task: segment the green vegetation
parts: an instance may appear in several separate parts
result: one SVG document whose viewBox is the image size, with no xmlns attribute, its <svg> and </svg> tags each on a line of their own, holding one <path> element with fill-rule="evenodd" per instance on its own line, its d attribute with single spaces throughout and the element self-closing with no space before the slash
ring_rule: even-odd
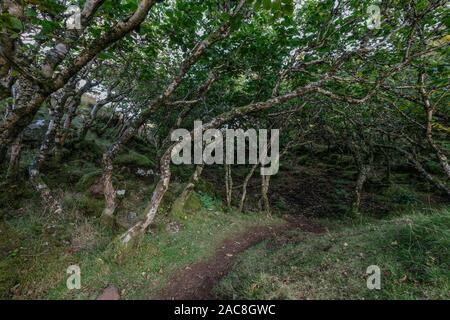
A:
<svg viewBox="0 0 450 320">
<path fill-rule="evenodd" d="M 166 232 L 165 226 L 170 220 L 162 216 L 127 260 L 119 264 L 115 259 L 107 259 L 104 254 L 113 235 L 98 224 L 94 218 L 85 218 L 77 215 L 58 221 L 54 221 L 31 216 L 27 216 L 8 223 L 3 222 L 0 226 L 1 234 L 2 252 L 7 253 L 2 258 L 0 265 L 0 298 L 28 299 L 33 298 L 70 299 L 93 299 L 109 284 L 114 284 L 121 289 L 121 295 L 123 299 L 141 298 L 149 298 L 157 292 L 177 270 L 182 269 L 190 263 L 209 257 L 225 238 L 242 231 L 251 226 L 280 224 L 281 220 L 276 218 L 269 220 L 259 214 L 243 215 L 233 212 L 228 212 L 205 210 L 200 210 L 183 221 L 179 233 Z M 82 271 L 82 289 L 70 291 L 66 286 L 66 268 L 72 264 L 78 264 Z"/>
<path fill-rule="evenodd" d="M 211 298 L 211 287 L 220 298 L 319 298 L 410 299 L 449 298 L 450 98 L 448 87 L 450 42 L 450 8 L 445 0 L 390 1 L 356 0 L 174 0 L 170 1 L 136 0 L 105 1 L 101 0 L 0 0 L 0 299 L 95 299 L 108 284 L 118 287 L 121 299 L 158 297 L 158 292 L 167 292 L 167 298 Z M 382 271 L 383 290 L 370 292 L 365 286 L 367 265 L 378 264 Z M 73 264 L 81 266 L 83 287 L 74 291 L 66 289 L 67 267 Z M 278 173 L 268 176 L 263 173 L 269 166 Z M 183 164 L 175 160 L 174 153 L 183 154 Z M 307 233 L 327 227 L 327 233 Z M 181 151 L 179 141 L 186 143 Z"/>
<path fill-rule="evenodd" d="M 325 220 L 320 221 L 329 227 L 329 231 L 324 234 L 315 234 L 299 231 L 292 231 L 273 242 L 265 242 L 241 254 L 231 273 L 223 279 L 214 291 L 219 298 L 236 299 L 450 299 L 450 291 L 450 210 L 448 209 L 429 210 L 380 221 L 375 220 L 352 226 L 337 224 L 333 221 Z M 366 286 L 366 270 L 371 265 L 378 265 L 381 270 L 381 290 L 369 290 Z"/>
<path fill-rule="evenodd" d="M 154 162 L 152 161 L 144 155 L 132 151 L 129 152 L 124 154 L 119 155 L 116 159 L 116 161 L 115 161 L 117 165 L 127 166 L 137 168 L 144 168 L 148 169 L 150 168 L 154 168 Z"/>
</svg>

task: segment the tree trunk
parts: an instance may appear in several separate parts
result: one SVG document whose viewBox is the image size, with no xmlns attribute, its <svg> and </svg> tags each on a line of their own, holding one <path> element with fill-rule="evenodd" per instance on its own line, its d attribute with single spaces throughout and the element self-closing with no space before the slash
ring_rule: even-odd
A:
<svg viewBox="0 0 450 320">
<path fill-rule="evenodd" d="M 225 164 L 225 179 L 226 195 L 226 199 L 227 207 L 231 209 L 232 195 L 233 182 L 232 179 L 231 167 L 229 164 Z"/>
<path fill-rule="evenodd" d="M 11 178 L 16 176 L 18 172 L 20 167 L 20 163 L 22 144 L 22 134 L 20 134 L 16 139 L 12 145 L 11 147 L 10 158 L 9 166 L 8 171 L 8 178 Z"/>
<path fill-rule="evenodd" d="M 47 159 L 51 149 L 54 146 L 56 133 L 57 133 L 59 128 L 62 116 L 62 106 L 57 106 L 52 113 L 50 121 L 44 138 L 41 144 L 39 151 L 34 160 L 35 163 L 31 165 L 37 170 L 40 171 L 44 163 Z"/>
<path fill-rule="evenodd" d="M 69 107 L 68 110 L 63 126 L 59 143 L 59 147 L 62 148 L 64 145 L 68 137 L 72 123 L 72 122 L 76 115 L 76 112 L 80 104 L 80 99 L 81 97 L 77 96 L 79 97 L 74 98 Z"/>
<path fill-rule="evenodd" d="M 98 112 L 105 104 L 101 104 L 97 103 L 92 107 L 92 109 L 88 118 L 83 124 L 83 126 L 81 130 L 78 138 L 80 141 L 84 140 L 84 139 L 87 134 L 91 129 L 94 122 L 97 116 Z"/>
<path fill-rule="evenodd" d="M 429 174 L 417 159 L 412 155 L 408 153 L 407 156 L 410 162 L 419 173 L 430 183 L 445 194 L 450 198 L 450 188 L 443 183 L 438 179 Z"/>
<path fill-rule="evenodd" d="M 360 210 L 363 187 L 368 177 L 370 170 L 368 166 L 361 164 L 358 169 L 358 174 L 355 186 L 354 193 L 354 197 L 352 205 L 352 213 L 355 217 L 360 215 Z"/>
<path fill-rule="evenodd" d="M 14 109 L 9 112 L 7 117 L 0 125 L 0 146 L 7 146 L 17 139 L 20 133 L 27 127 L 34 117 L 36 113 L 47 96 L 40 88 L 32 83 L 28 79 L 20 78 L 16 80 L 14 92 L 16 92 Z"/>
<path fill-rule="evenodd" d="M 145 219 L 139 222 L 122 235 L 120 238 L 121 244 L 127 247 L 131 240 L 138 238 L 143 235 L 145 231 L 148 227 L 153 221 L 157 212 L 164 195 L 168 188 L 171 176 L 170 166 L 171 158 L 171 154 L 172 146 L 163 156 L 161 160 L 160 179 L 153 193 L 151 201 L 149 205 L 145 210 Z"/>
<path fill-rule="evenodd" d="M 246 176 L 243 183 L 242 188 L 242 193 L 238 211 L 241 212 L 243 211 L 245 201 L 246 197 L 247 189 L 248 184 L 255 171 L 258 166 L 258 163 L 257 163 L 253 165 L 249 172 Z"/>
<path fill-rule="evenodd" d="M 271 212 L 270 203 L 268 195 L 269 186 L 270 182 L 270 175 L 264 176 L 266 175 L 261 175 L 262 182 L 261 189 L 262 197 L 263 211 L 266 212 L 267 216 L 271 216 Z"/>
<path fill-rule="evenodd" d="M 422 72 L 419 76 L 419 90 L 422 97 L 423 105 L 425 110 L 426 116 L 426 137 L 429 144 L 434 151 L 442 168 L 448 179 L 450 179 L 450 166 L 447 158 L 443 151 L 439 147 L 434 141 L 433 136 L 432 129 L 432 125 L 434 108 L 431 103 L 429 99 L 429 93 L 426 92 L 425 85 L 425 74 Z"/>
<path fill-rule="evenodd" d="M 63 210 L 59 202 L 53 195 L 50 189 L 43 180 L 41 176 L 39 171 L 32 166 L 30 166 L 29 173 L 30 181 L 35 189 L 39 194 L 44 205 L 46 209 L 50 210 L 51 213 L 56 214 L 61 214 Z"/>
<path fill-rule="evenodd" d="M 426 129 L 427 140 L 429 144 L 434 151 L 437 157 L 441 167 L 446 175 L 448 180 L 449 178 L 450 180 L 450 166 L 448 162 L 448 158 L 446 156 L 440 148 L 434 141 L 432 134 L 432 123 L 433 109 L 430 107 L 426 109 L 427 115 L 427 131 Z"/>
<path fill-rule="evenodd" d="M 187 200 L 188 200 L 194 189 L 194 188 L 198 181 L 200 177 L 203 170 L 203 164 L 201 165 L 197 165 L 192 175 L 191 176 L 189 181 L 183 190 L 180 196 L 175 200 L 174 205 L 175 206 L 180 209 L 183 209 Z"/>
<path fill-rule="evenodd" d="M 103 185 L 103 189 L 105 200 L 105 207 L 103 211 L 101 216 L 101 220 L 103 224 L 108 226 L 112 226 L 114 222 L 115 211 L 117 207 L 116 200 L 116 192 L 114 188 L 112 178 L 113 174 L 113 170 L 112 157 L 108 154 L 103 155 L 103 165 L 104 169 L 101 181 L 102 181 Z"/>
</svg>

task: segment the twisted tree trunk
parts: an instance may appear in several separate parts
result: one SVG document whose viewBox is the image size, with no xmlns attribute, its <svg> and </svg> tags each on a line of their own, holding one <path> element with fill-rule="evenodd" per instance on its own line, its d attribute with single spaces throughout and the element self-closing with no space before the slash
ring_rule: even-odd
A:
<svg viewBox="0 0 450 320">
<path fill-rule="evenodd" d="M 427 181 L 433 185 L 439 190 L 445 194 L 450 198 L 450 188 L 445 184 L 438 179 L 429 174 L 418 160 L 410 153 L 405 153 L 405 154 L 410 162 L 413 166 Z"/>
<path fill-rule="evenodd" d="M 16 106 L 17 106 L 6 120 L 0 124 L 0 146 L 9 145 L 13 142 L 26 126 L 28 126 L 43 102 L 53 93 L 61 88 L 73 77 L 98 55 L 102 51 L 121 39 L 141 24 L 145 19 L 150 9 L 157 1 L 149 0 L 140 0 L 136 10 L 131 16 L 127 16 L 126 20 L 118 21 L 111 30 L 91 42 L 90 46 L 86 48 L 71 61 L 68 61 L 67 66 L 60 72 L 55 75 L 55 69 L 66 58 L 70 48 L 65 44 L 58 41 L 54 48 L 49 51 L 45 58 L 43 63 L 40 68 L 45 79 L 36 78 L 31 74 L 23 72 L 16 78 L 15 85 L 17 93 Z M 87 26 L 99 7 L 104 2 L 101 0 L 91 0 L 85 2 L 81 15 L 82 24 L 83 28 Z M 70 34 L 70 29 L 66 31 Z"/>
<path fill-rule="evenodd" d="M 193 191 L 195 186 L 197 183 L 200 177 L 203 170 L 203 164 L 201 165 L 197 165 L 187 184 L 180 195 L 175 201 L 174 203 L 174 207 L 179 209 L 182 210 Z"/>
<path fill-rule="evenodd" d="M 226 38 L 229 34 L 229 30 L 231 25 L 231 21 L 226 21 L 216 30 L 203 40 L 197 43 L 186 58 L 182 62 L 178 72 L 169 84 L 160 95 L 150 102 L 147 108 L 142 111 L 137 118 L 132 121 L 120 135 L 119 139 L 109 147 L 109 149 L 104 153 L 103 158 L 104 173 L 102 179 L 104 185 L 106 206 L 103 212 L 104 220 L 109 221 L 114 215 L 116 207 L 114 192 L 115 193 L 112 181 L 113 162 L 118 153 L 131 138 L 136 134 L 139 129 L 150 117 L 154 112 L 160 108 L 170 104 L 170 99 L 186 75 L 190 70 L 198 61 L 202 57 L 206 50 L 216 42 Z M 245 0 L 240 0 L 234 11 L 231 15 L 231 18 L 237 15 L 245 3 Z"/>
<path fill-rule="evenodd" d="M 450 166 L 448 162 L 448 158 L 440 148 L 435 142 L 433 138 L 432 127 L 434 108 L 431 104 L 428 94 L 425 89 L 425 75 L 423 72 L 419 77 L 419 89 L 422 99 L 426 115 L 426 138 L 428 143 L 434 151 L 437 157 L 441 167 L 446 175 L 448 180 L 450 178 Z"/>
</svg>

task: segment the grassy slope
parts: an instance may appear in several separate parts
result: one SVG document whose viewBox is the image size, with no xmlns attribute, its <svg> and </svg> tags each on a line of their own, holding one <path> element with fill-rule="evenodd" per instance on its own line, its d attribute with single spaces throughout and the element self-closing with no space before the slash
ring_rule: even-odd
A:
<svg viewBox="0 0 450 320">
<path fill-rule="evenodd" d="M 298 231 L 294 231 L 274 244 L 262 243 L 241 255 L 233 270 L 215 289 L 215 293 L 221 298 L 250 299 L 426 299 L 440 298 L 450 299 L 450 208 L 426 214 L 417 213 L 387 220 L 368 222 L 358 226 L 330 226 L 331 231 L 322 235 L 314 235 Z M 381 290 L 368 290 L 366 286 L 366 268 L 370 265 L 378 265 L 381 269 Z"/>
<path fill-rule="evenodd" d="M 281 223 L 278 219 L 266 220 L 263 215 L 250 214 L 246 215 L 216 210 L 206 210 L 202 209 L 187 218 L 183 223 L 182 230 L 174 235 L 165 231 L 164 226 L 168 221 L 166 217 L 160 217 L 152 234 L 147 234 L 141 245 L 123 262 L 119 264 L 115 259 L 105 257 L 104 252 L 113 236 L 96 224 L 95 219 L 82 219 L 77 222 L 72 218 L 65 223 L 61 220 L 57 222 L 28 216 L 0 225 L 0 243 L 6 246 L 5 256 L 0 258 L 0 297 L 20 299 L 40 298 L 65 299 L 94 299 L 108 283 L 120 287 L 122 298 L 148 298 L 166 282 L 176 269 L 209 256 L 224 238 L 249 226 Z M 82 275 L 82 290 L 67 290 L 66 285 L 66 268 L 72 264 L 79 264 Z M 77 234 L 83 244 L 83 248 L 74 252 L 73 244 L 77 242 L 67 236 Z M 57 225 L 58 230 L 52 228 Z"/>
</svg>

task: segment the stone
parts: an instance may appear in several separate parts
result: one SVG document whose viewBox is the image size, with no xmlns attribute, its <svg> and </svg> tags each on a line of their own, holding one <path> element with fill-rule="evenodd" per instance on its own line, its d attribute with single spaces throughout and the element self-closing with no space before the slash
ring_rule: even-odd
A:
<svg viewBox="0 0 450 320">
<path fill-rule="evenodd" d="M 96 300 L 119 300 L 120 298 L 120 296 L 118 288 L 113 285 L 110 285 L 104 289 L 102 293 L 98 296 Z"/>
<path fill-rule="evenodd" d="M 91 194 L 94 198 L 103 198 L 104 194 L 104 190 L 103 183 L 99 182 L 92 185 L 89 190 Z"/>
<path fill-rule="evenodd" d="M 129 212 L 127 216 L 127 219 L 129 223 L 134 224 L 137 220 L 137 214 L 134 212 Z"/>
</svg>

